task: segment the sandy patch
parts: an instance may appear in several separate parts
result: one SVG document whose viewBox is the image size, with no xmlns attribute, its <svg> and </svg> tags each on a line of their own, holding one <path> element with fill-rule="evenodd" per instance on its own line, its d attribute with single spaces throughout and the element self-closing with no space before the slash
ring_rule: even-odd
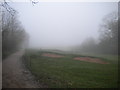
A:
<svg viewBox="0 0 120 90">
<path fill-rule="evenodd" d="M 44 56 L 56 58 L 64 57 L 65 56 L 54 54 L 49 53 L 45 53 L 41 55 Z"/>
<path fill-rule="evenodd" d="M 96 58 L 84 57 L 75 57 L 74 60 L 78 60 L 83 61 L 96 63 L 105 64 L 110 64 L 107 62 L 105 62 L 100 59 Z"/>
</svg>

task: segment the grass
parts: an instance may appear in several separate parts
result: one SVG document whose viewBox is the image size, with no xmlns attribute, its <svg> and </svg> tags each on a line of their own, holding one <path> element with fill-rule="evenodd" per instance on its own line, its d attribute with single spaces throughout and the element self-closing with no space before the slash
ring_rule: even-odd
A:
<svg viewBox="0 0 120 90">
<path fill-rule="evenodd" d="M 30 70 L 39 80 L 42 84 L 46 85 L 50 88 L 116 88 L 117 86 L 118 74 L 117 70 L 118 72 L 117 60 L 113 58 L 114 59 L 111 59 L 103 57 L 98 57 L 105 61 L 109 62 L 111 64 L 100 64 L 87 62 L 81 61 L 73 60 L 73 57 L 77 56 L 81 56 L 81 55 L 79 55 L 65 54 L 65 57 L 59 58 L 53 58 L 41 56 L 42 53 L 44 53 L 44 51 L 27 51 L 24 57 L 27 66 Z M 51 53 L 50 51 L 49 53 Z M 56 54 L 58 54 L 57 52 Z M 93 57 L 92 55 L 91 57 Z"/>
</svg>

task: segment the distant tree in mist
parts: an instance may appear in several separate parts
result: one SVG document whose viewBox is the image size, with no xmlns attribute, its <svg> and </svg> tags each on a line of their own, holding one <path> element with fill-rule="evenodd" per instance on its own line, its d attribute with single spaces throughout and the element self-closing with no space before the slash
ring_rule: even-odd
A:
<svg viewBox="0 0 120 90">
<path fill-rule="evenodd" d="M 99 47 L 102 53 L 103 52 L 104 53 L 117 54 L 118 46 L 118 20 L 117 13 L 113 12 L 114 13 L 111 13 L 104 17 L 103 20 L 102 24 L 100 26 L 100 31 L 99 29 L 100 33 L 100 40 Z"/>
<path fill-rule="evenodd" d="M 91 49 L 93 46 L 94 48 L 95 42 L 94 38 L 90 37 L 91 38 L 87 38 L 81 45 L 82 48 L 86 48 L 86 50 Z"/>
<path fill-rule="evenodd" d="M 120 45 L 120 43 L 118 43 L 118 34 L 119 34 L 118 29 L 118 19 L 117 14 L 118 13 L 114 12 L 112 13 L 111 13 L 107 15 L 104 17 L 102 22 L 100 26 L 99 33 L 100 37 L 99 35 L 99 43 L 95 41 L 95 39 L 91 37 L 87 39 L 81 44 L 79 48 L 78 49 L 78 46 L 76 50 L 82 53 L 94 53 L 109 54 L 119 54 L 117 53 L 118 51 L 118 44 Z"/>
<path fill-rule="evenodd" d="M 18 15 L 17 11 L 12 8 L 5 2 L 4 2 L 1 7 L 2 9 L 2 50 L 3 58 L 4 58 L 8 55 L 18 50 L 23 47 L 23 43 L 24 45 L 27 40 L 28 40 L 28 36 L 23 27 L 21 24 L 22 23 L 18 20 L 17 13 Z M 3 5 L 6 4 L 8 5 Z"/>
<path fill-rule="evenodd" d="M 79 49 L 79 52 L 84 53 L 92 53 L 96 52 L 97 44 L 96 40 L 92 37 L 88 37 L 90 38 L 85 39 L 82 43 L 78 49 Z"/>
</svg>

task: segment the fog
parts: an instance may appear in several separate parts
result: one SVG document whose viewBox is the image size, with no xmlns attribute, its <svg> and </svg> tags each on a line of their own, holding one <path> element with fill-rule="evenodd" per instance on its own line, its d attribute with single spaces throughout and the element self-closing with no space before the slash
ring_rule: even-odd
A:
<svg viewBox="0 0 120 90">
<path fill-rule="evenodd" d="M 114 11 L 117 11 L 117 3 L 113 2 L 109 3 L 111 2 L 93 2 L 89 3 L 87 2 L 81 3 L 83 2 L 75 3 L 65 3 L 45 2 L 40 2 L 34 5 L 31 4 L 33 3 L 22 3 L 24 2 L 19 3 L 15 2 L 17 3 L 11 3 L 10 5 L 19 12 L 19 19 L 24 27 L 27 33 L 29 34 L 30 38 L 29 43 L 29 47 L 34 48 L 47 48 L 64 49 L 68 49 L 71 47 L 79 45 L 86 39 L 90 37 L 92 37 L 96 39 L 94 40 L 98 40 L 99 36 L 99 34 L 98 30 L 104 16 Z"/>
</svg>

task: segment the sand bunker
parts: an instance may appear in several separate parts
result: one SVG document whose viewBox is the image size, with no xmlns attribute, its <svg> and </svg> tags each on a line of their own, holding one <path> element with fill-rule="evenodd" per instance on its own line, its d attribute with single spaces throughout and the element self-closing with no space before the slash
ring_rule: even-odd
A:
<svg viewBox="0 0 120 90">
<path fill-rule="evenodd" d="M 105 62 L 97 58 L 84 57 L 75 57 L 74 60 L 77 60 L 90 62 L 103 64 L 110 64 L 107 62 Z"/>
<path fill-rule="evenodd" d="M 83 61 L 96 63 L 103 64 L 110 64 L 107 62 L 105 62 L 100 59 L 96 58 L 86 57 L 76 57 L 72 59 L 77 60 Z M 62 55 L 54 54 L 50 53 L 43 53 L 42 56 L 50 57 L 55 58 L 60 58 L 65 56 Z"/>
<path fill-rule="evenodd" d="M 56 58 L 64 57 L 65 56 L 54 54 L 49 53 L 45 53 L 41 55 L 44 56 Z"/>
</svg>

